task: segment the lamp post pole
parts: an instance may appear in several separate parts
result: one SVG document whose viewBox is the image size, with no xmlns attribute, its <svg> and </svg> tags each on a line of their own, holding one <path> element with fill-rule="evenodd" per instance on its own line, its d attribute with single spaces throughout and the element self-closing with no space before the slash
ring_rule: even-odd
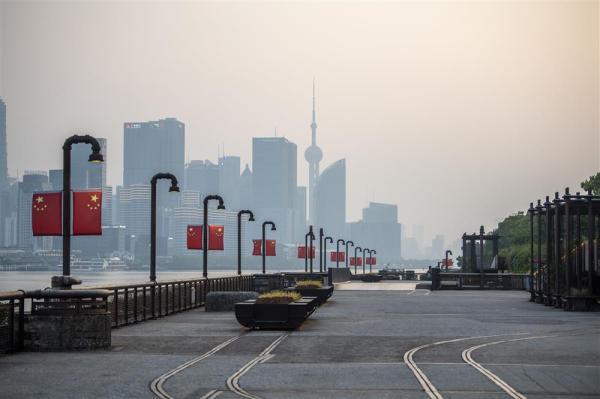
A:
<svg viewBox="0 0 600 399">
<path fill-rule="evenodd" d="M 358 261 L 357 256 L 357 252 L 359 249 L 362 253 L 362 249 L 360 246 L 356 246 L 355 248 L 354 246 L 354 254 L 355 270 L 355 274 L 357 274 Z M 364 273 L 364 265 L 363 267 L 363 275 Z"/>
<path fill-rule="evenodd" d="M 208 204 L 210 200 L 217 200 L 219 203 L 217 209 L 223 210 L 225 209 L 224 202 L 222 197 L 218 195 L 209 195 L 204 198 L 203 203 L 203 266 L 203 277 L 207 279 L 208 271 L 208 261 L 207 263 L 208 252 Z"/>
<path fill-rule="evenodd" d="M 364 248 L 362 252 L 363 258 L 363 274 L 366 274 L 366 253 L 369 252 L 370 254 L 370 249 L 368 248 Z"/>
<path fill-rule="evenodd" d="M 310 243 L 310 254 L 309 252 L 310 258 L 309 256 L 310 272 L 312 275 L 313 271 L 313 255 L 312 257 L 314 247 L 313 242 L 315 240 L 315 236 L 313 232 L 312 226 L 311 225 L 310 232 L 311 233 L 309 237 Z"/>
<path fill-rule="evenodd" d="M 104 161 L 102 154 L 100 153 L 101 149 L 99 142 L 93 137 L 89 135 L 73 135 L 65 140 L 63 147 L 63 174 L 62 211 L 63 227 L 62 231 L 63 245 L 63 276 L 70 276 L 70 250 L 71 228 L 71 155 L 72 145 L 81 143 L 90 144 L 92 147 L 92 152 L 89 157 L 88 161 L 100 163 Z"/>
<path fill-rule="evenodd" d="M 266 232 L 266 227 L 267 225 L 271 225 L 271 231 L 275 231 L 277 229 L 276 228 L 275 224 L 271 221 L 264 221 L 262 225 L 262 257 L 262 273 L 266 275 L 266 242 L 265 238 Z"/>
<path fill-rule="evenodd" d="M 446 250 L 445 253 L 445 263 L 446 271 L 448 271 L 448 255 L 453 255 L 451 250 Z"/>
<path fill-rule="evenodd" d="M 319 271 L 322 272 L 323 272 L 323 241 L 324 235 L 323 228 L 320 228 L 319 231 Z"/>
<path fill-rule="evenodd" d="M 329 240 L 330 243 L 333 244 L 333 238 L 328 236 L 324 238 L 323 245 L 324 258 L 323 263 L 323 272 L 327 272 L 327 241 Z"/>
<path fill-rule="evenodd" d="M 348 254 L 348 244 L 351 244 L 354 248 L 354 242 L 350 240 L 347 240 L 345 244 L 345 267 L 348 268 L 349 259 Z"/>
<path fill-rule="evenodd" d="M 307 251 L 309 251 L 309 247 L 308 242 L 310 236 L 311 240 L 311 248 L 312 246 L 312 239 L 314 239 L 314 237 L 313 228 L 311 224 L 309 227 L 309 231 L 305 234 L 305 272 L 308 272 L 308 259 L 312 254 Z M 312 269 L 312 257 L 311 259 L 311 271 Z"/>
<path fill-rule="evenodd" d="M 345 240 L 343 239 L 338 239 L 336 243 L 336 267 L 339 268 L 339 249 L 340 243 L 344 244 L 345 246 Z"/>
<path fill-rule="evenodd" d="M 252 211 L 248 210 L 241 210 L 238 212 L 237 219 L 238 235 L 237 240 L 238 248 L 238 260 L 237 258 L 238 264 L 238 269 L 237 271 L 238 275 L 241 275 L 241 266 L 242 260 L 241 253 L 242 249 L 241 238 L 241 219 L 243 214 L 247 214 L 250 216 L 249 217 L 248 221 L 251 222 L 255 221 L 254 216 Z"/>
<path fill-rule="evenodd" d="M 167 179 L 171 181 L 171 187 L 169 188 L 169 192 L 179 192 L 178 182 L 176 177 L 170 173 L 156 173 L 151 180 L 151 226 L 150 249 L 150 281 L 155 282 L 156 280 L 156 233 L 157 229 L 156 224 L 157 190 L 157 182 L 161 179 Z"/>
<path fill-rule="evenodd" d="M 372 272 L 373 261 L 372 256 L 372 255 L 377 253 L 376 250 L 370 250 L 369 254 L 370 262 L 370 272 Z"/>
</svg>

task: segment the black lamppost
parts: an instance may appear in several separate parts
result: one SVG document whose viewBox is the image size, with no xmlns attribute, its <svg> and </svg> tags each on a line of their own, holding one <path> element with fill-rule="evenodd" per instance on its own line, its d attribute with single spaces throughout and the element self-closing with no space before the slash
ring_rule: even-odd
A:
<svg viewBox="0 0 600 399">
<path fill-rule="evenodd" d="M 241 253 L 242 249 L 241 238 L 241 219 L 243 214 L 247 214 L 250 216 L 249 217 L 248 221 L 251 222 L 255 221 L 254 216 L 252 211 L 248 210 L 240 210 L 238 213 L 237 217 L 238 237 L 238 275 L 241 275 Z"/>
<path fill-rule="evenodd" d="M 363 264 L 363 274 L 366 274 L 366 253 L 369 252 L 370 254 L 370 249 L 368 248 L 364 248 L 362 252 L 363 258 L 362 256 Z"/>
<path fill-rule="evenodd" d="M 354 246 L 354 254 L 355 270 L 355 274 L 357 274 L 358 259 L 357 258 L 357 252 L 359 249 L 362 253 L 362 249 L 360 246 L 356 246 L 355 248 Z M 363 267 L 363 275 L 364 273 L 364 265 Z"/>
<path fill-rule="evenodd" d="M 323 265 L 323 272 L 327 272 L 327 250 L 326 252 L 327 246 L 327 241 L 329 240 L 330 243 L 333 244 L 333 238 L 328 236 L 324 238 L 323 245 L 324 258 Z"/>
<path fill-rule="evenodd" d="M 311 243 L 310 248 L 312 249 L 312 242 L 314 239 L 313 226 L 311 225 L 309 226 L 309 230 L 305 235 L 305 272 L 308 272 L 308 260 L 309 256 L 311 258 L 310 263 L 310 269 L 312 273 L 312 251 L 310 253 L 308 243 L 309 237 Z"/>
<path fill-rule="evenodd" d="M 369 251 L 370 267 L 370 272 L 372 272 L 372 265 L 373 267 L 372 259 L 372 255 L 377 253 L 376 250 L 371 250 Z"/>
<path fill-rule="evenodd" d="M 277 229 L 276 228 L 275 224 L 271 221 L 264 221 L 262 225 L 262 273 L 266 275 L 266 239 L 265 241 L 266 230 L 265 232 L 266 225 L 271 225 L 271 231 L 275 231 Z"/>
<path fill-rule="evenodd" d="M 338 239 L 336 243 L 336 267 L 339 268 L 339 247 L 340 243 L 344 244 L 345 246 L 345 240 L 343 239 Z M 347 259 L 347 256 L 346 257 Z"/>
<path fill-rule="evenodd" d="M 100 153 L 101 149 L 100 145 L 96 139 L 89 135 L 73 135 L 65 140 L 63 147 L 63 189 L 62 198 L 63 204 L 62 211 L 63 227 L 62 231 L 63 245 L 63 276 L 70 276 L 70 248 L 71 226 L 71 155 L 72 145 L 81 143 L 90 144 L 92 147 L 92 152 L 87 160 L 90 162 L 99 163 L 104 161 L 102 154 Z"/>
<path fill-rule="evenodd" d="M 347 240 L 345 243 L 345 265 L 347 269 L 348 267 L 349 260 L 348 253 L 348 244 L 351 244 L 354 248 L 354 242 L 350 240 Z"/>
<path fill-rule="evenodd" d="M 150 249 L 150 281 L 155 282 L 156 280 L 156 221 L 157 191 L 157 182 L 161 179 L 167 179 L 171 181 L 171 185 L 168 192 L 179 192 L 178 182 L 176 177 L 170 173 L 156 173 L 151 180 L 151 226 Z"/>
<path fill-rule="evenodd" d="M 224 202 L 222 197 L 218 195 L 209 195 L 204 198 L 203 203 L 203 252 L 203 277 L 207 279 L 208 269 L 207 264 L 208 250 L 208 204 L 210 200 L 217 200 L 219 203 L 217 209 L 223 210 L 225 209 Z"/>
<path fill-rule="evenodd" d="M 320 228 L 319 231 L 319 264 L 320 272 L 323 272 L 323 239 L 324 235 L 323 228 Z"/>
<path fill-rule="evenodd" d="M 445 253 L 445 261 L 446 271 L 448 271 L 448 255 L 453 255 L 451 250 L 446 250 Z"/>
</svg>

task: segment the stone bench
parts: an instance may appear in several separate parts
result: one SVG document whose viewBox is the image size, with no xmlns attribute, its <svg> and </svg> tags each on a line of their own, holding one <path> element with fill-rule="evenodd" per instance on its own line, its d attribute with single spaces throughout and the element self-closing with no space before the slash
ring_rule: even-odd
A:
<svg viewBox="0 0 600 399">
<path fill-rule="evenodd" d="M 215 291 L 213 292 L 209 292 L 206 296 L 205 309 L 207 312 L 216 311 L 233 311 L 235 303 L 242 302 L 251 299 L 255 299 L 258 297 L 258 293 L 253 291 L 243 291 L 239 292 L 235 291 Z"/>
</svg>

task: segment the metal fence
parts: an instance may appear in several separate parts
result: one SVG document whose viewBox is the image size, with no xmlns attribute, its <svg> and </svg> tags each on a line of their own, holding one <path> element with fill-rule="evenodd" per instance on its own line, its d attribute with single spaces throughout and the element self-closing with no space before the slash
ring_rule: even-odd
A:
<svg viewBox="0 0 600 399">
<path fill-rule="evenodd" d="M 483 274 L 479 273 L 454 273 L 442 272 L 433 277 L 432 275 L 432 287 L 435 283 L 434 281 L 439 275 L 439 284 L 436 283 L 437 289 L 449 288 L 462 289 L 494 289 L 517 290 L 522 290 L 527 289 L 526 282 L 528 276 L 525 274 L 488 273 Z"/>
<path fill-rule="evenodd" d="M 119 327 L 204 306 L 207 293 L 213 291 L 254 291 L 254 275 L 239 276 L 204 279 L 157 281 L 136 284 L 104 286 L 94 288 L 110 290 L 112 294 L 107 298 L 108 309 L 111 314 L 113 328 Z M 60 301 L 54 302 L 45 298 L 43 302 L 35 302 L 36 295 L 20 291 L 0 292 L 0 354 L 23 349 L 24 337 L 25 310 L 35 310 L 41 307 L 46 308 L 51 304 L 54 310 L 64 302 Z M 65 302 L 70 307 L 74 302 Z"/>
<path fill-rule="evenodd" d="M 0 293 L 0 353 L 4 353 L 22 349 L 23 345 L 24 327 L 25 296 L 23 291 L 16 291 L 12 292 L 4 292 Z"/>
<path fill-rule="evenodd" d="M 213 291 L 250 291 L 254 289 L 254 276 L 235 276 L 209 279 L 177 280 L 152 282 L 138 284 L 103 286 L 98 288 L 110 290 L 113 294 L 108 297 L 109 309 L 111 313 L 113 327 L 119 327 L 153 318 L 160 317 L 204 306 L 207 293 Z"/>
</svg>

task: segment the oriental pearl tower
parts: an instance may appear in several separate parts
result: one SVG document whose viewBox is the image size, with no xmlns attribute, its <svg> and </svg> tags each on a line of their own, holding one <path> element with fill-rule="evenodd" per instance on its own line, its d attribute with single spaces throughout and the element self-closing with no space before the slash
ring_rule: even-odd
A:
<svg viewBox="0 0 600 399">
<path fill-rule="evenodd" d="M 315 107 L 315 83 L 313 79 L 313 96 L 312 119 L 311 127 L 312 135 L 311 145 L 305 150 L 305 158 L 309 165 L 309 223 L 315 225 L 316 206 L 315 189 L 319 175 L 319 164 L 323 157 L 322 150 L 317 146 L 316 139 L 316 128 L 317 130 Z"/>
</svg>

